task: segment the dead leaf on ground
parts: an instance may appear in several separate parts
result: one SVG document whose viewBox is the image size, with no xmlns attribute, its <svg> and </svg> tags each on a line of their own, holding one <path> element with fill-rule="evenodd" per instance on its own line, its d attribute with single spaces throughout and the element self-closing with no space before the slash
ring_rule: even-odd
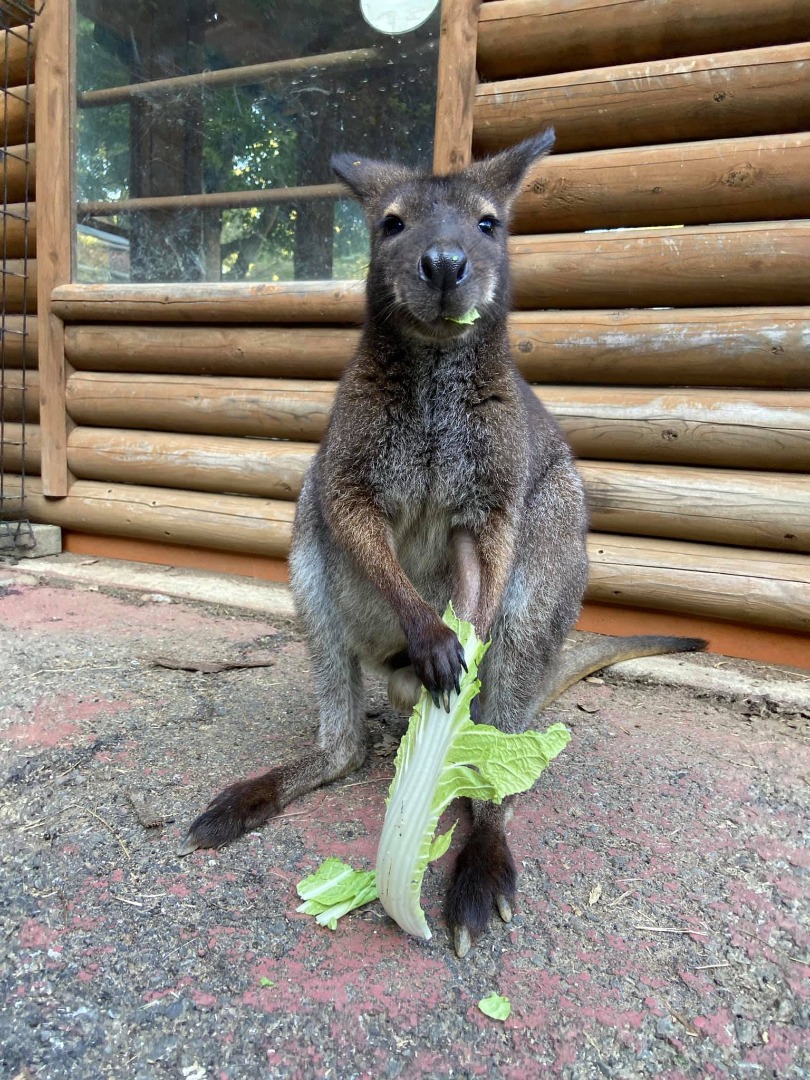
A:
<svg viewBox="0 0 810 1080">
<path fill-rule="evenodd" d="M 145 828 L 154 828 L 175 820 L 174 818 L 163 814 L 158 811 L 152 802 L 131 790 L 127 790 L 126 794 L 140 824 Z"/>
<path fill-rule="evenodd" d="M 593 714 L 600 711 L 600 706 L 596 705 L 591 705 L 580 702 L 577 702 L 577 707 L 582 711 L 589 714 Z"/>
<path fill-rule="evenodd" d="M 588 901 L 591 906 L 595 905 L 598 902 L 602 895 L 603 888 L 601 883 L 597 883 L 590 891 Z"/>
</svg>

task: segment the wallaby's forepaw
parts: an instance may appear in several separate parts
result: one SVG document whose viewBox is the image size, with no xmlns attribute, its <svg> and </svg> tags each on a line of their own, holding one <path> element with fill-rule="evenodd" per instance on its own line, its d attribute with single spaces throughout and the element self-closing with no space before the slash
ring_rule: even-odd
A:
<svg viewBox="0 0 810 1080">
<path fill-rule="evenodd" d="M 194 820 L 177 851 L 179 855 L 184 856 L 199 848 L 219 848 L 265 822 L 281 810 L 275 769 L 262 776 L 231 785 L 216 796 L 203 813 Z"/>
<path fill-rule="evenodd" d="M 498 830 L 479 826 L 469 839 L 457 858 L 454 879 L 447 896 L 446 912 L 457 955 L 463 958 L 486 929 L 493 911 L 497 910 L 504 923 L 512 920 L 512 906 L 516 892 L 517 874 L 513 859 L 504 834 Z"/>
<path fill-rule="evenodd" d="M 436 616 L 434 620 L 421 626 L 408 638 L 408 653 L 417 677 L 432 695 L 434 702 L 438 707 L 441 700 L 448 712 L 450 691 L 458 692 L 462 668 L 466 670 L 463 649 L 455 633 Z"/>
</svg>

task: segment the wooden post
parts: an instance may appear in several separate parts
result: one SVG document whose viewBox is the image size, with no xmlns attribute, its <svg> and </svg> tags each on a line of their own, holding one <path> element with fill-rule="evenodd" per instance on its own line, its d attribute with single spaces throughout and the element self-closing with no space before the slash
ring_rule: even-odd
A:
<svg viewBox="0 0 810 1080">
<path fill-rule="evenodd" d="M 436 174 L 460 172 L 470 161 L 472 156 L 473 111 L 475 103 L 476 75 L 476 54 L 480 0 L 443 0 L 440 35 L 433 166 Z"/>
<path fill-rule="evenodd" d="M 37 209 L 37 280 L 42 456 L 42 492 L 44 496 L 62 497 L 67 495 L 72 480 L 67 465 L 67 436 L 69 423 L 65 404 L 66 368 L 63 321 L 52 312 L 51 297 L 54 287 L 70 283 L 74 216 L 71 104 L 74 99 L 72 13 L 72 0 L 50 0 L 40 17 L 37 33 L 37 86 L 38 188 L 45 194 Z"/>
</svg>

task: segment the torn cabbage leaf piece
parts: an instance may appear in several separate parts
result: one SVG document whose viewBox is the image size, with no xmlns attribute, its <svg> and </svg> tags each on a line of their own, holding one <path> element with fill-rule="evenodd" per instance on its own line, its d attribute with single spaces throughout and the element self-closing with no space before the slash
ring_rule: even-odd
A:
<svg viewBox="0 0 810 1080">
<path fill-rule="evenodd" d="M 378 898 L 374 871 L 357 871 L 337 858 L 327 858 L 315 872 L 297 884 L 298 895 L 306 902 L 297 908 L 298 912 L 314 915 L 319 924 L 335 930 L 338 918 L 350 911 Z"/>
<path fill-rule="evenodd" d="M 476 308 L 472 308 L 462 316 L 459 317 L 445 316 L 445 320 L 454 322 L 463 325 L 471 325 L 480 318 L 480 314 Z"/>
<path fill-rule="evenodd" d="M 551 761 L 569 742 L 570 734 L 561 723 L 554 724 L 543 733 L 532 731 L 508 735 L 488 725 L 476 724 L 470 719 L 470 703 L 481 687 L 476 672 L 488 646 L 480 642 L 471 624 L 458 619 L 449 605 L 443 620 L 454 630 L 463 649 L 467 670 L 461 679 L 460 694 L 452 696 L 450 713 L 435 705 L 424 688 L 397 753 L 395 774 L 389 793 L 388 805 L 377 855 L 376 886 L 385 911 L 408 933 L 426 940 L 432 936 L 420 904 L 422 881 L 428 862 L 437 856 L 438 841 L 433 839 L 441 813 L 454 798 L 467 797 L 500 803 L 505 797 L 528 790 Z"/>
<path fill-rule="evenodd" d="M 478 1002 L 479 1009 L 486 1015 L 491 1018 L 505 1021 L 511 1015 L 511 1004 L 508 998 L 494 992 Z"/>
</svg>

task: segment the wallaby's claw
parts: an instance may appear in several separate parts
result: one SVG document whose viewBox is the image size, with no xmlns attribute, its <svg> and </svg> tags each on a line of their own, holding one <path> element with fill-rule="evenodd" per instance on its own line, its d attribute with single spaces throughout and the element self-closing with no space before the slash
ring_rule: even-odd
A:
<svg viewBox="0 0 810 1080">
<path fill-rule="evenodd" d="M 463 959 L 469 952 L 472 946 L 472 940 L 469 931 L 466 927 L 455 927 L 454 932 L 454 948 L 458 958 Z"/>
<path fill-rule="evenodd" d="M 178 847 L 176 852 L 178 856 L 183 857 L 188 855 L 199 848 L 199 844 L 192 834 L 190 829 Z"/>
<path fill-rule="evenodd" d="M 450 714 L 450 695 L 449 691 L 444 691 L 442 695 L 442 704 L 446 712 Z"/>
<path fill-rule="evenodd" d="M 498 894 L 495 901 L 500 916 L 503 922 L 508 923 L 512 921 L 513 915 L 510 902 L 508 898 L 502 894 Z"/>
<path fill-rule="evenodd" d="M 438 709 L 440 706 L 440 702 L 439 695 L 437 691 L 430 691 L 430 695 L 432 699 L 434 706 Z"/>
</svg>

